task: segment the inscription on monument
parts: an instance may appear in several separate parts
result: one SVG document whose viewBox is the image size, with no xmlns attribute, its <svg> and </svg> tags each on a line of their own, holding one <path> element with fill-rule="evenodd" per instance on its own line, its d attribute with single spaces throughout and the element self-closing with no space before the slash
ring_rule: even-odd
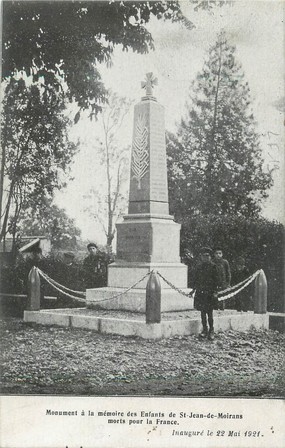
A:
<svg viewBox="0 0 285 448">
<path fill-rule="evenodd" d="M 152 123 L 150 131 L 150 146 L 154 149 L 151 153 L 151 166 L 150 189 L 150 196 L 151 200 L 163 202 L 168 202 L 167 173 L 166 163 L 165 142 L 164 124 L 163 115 L 161 110 L 157 108 L 152 111 Z"/>
<path fill-rule="evenodd" d="M 146 115 L 144 114 L 138 114 L 135 126 L 135 130 L 133 142 L 132 160 L 131 169 L 132 173 L 132 177 L 136 179 L 138 183 L 138 189 L 141 190 L 141 180 L 145 175 L 148 169 L 149 165 L 148 137 L 148 131 Z"/>
<path fill-rule="evenodd" d="M 135 255 L 135 257 L 149 256 L 151 249 L 151 242 L 149 232 L 149 228 L 141 224 L 130 223 L 128 226 L 122 228 L 120 232 L 120 240 L 117 247 L 119 256 L 123 255 L 124 259 L 133 259 Z"/>
</svg>

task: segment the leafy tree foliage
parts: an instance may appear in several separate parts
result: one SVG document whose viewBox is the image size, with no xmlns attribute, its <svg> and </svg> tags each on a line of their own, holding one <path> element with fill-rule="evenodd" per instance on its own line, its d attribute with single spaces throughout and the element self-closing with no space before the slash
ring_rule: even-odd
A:
<svg viewBox="0 0 285 448">
<path fill-rule="evenodd" d="M 3 218 L 1 232 L 1 239 L 5 238 L 7 232 L 15 235 L 18 229 L 18 222 L 21 212 L 30 208 L 34 210 L 40 208 L 40 204 L 45 204 L 46 199 L 51 199 L 55 189 L 63 187 L 69 165 L 76 150 L 76 145 L 69 140 L 68 135 L 69 120 L 65 114 L 65 105 L 63 97 L 52 87 L 44 89 L 38 84 L 27 85 L 23 79 L 16 80 L 12 77 L 6 88 L 3 107 L 2 134 L 2 145 L 4 156 L 2 160 L 2 174 L 5 178 L 3 200 L 1 194 L 1 204 L 3 212 Z"/>
<path fill-rule="evenodd" d="M 77 241 L 81 234 L 80 229 L 76 227 L 74 220 L 68 217 L 64 209 L 59 208 L 57 205 L 53 204 L 50 200 L 44 199 L 43 203 L 32 209 L 30 208 L 20 215 L 18 224 L 19 230 L 24 236 L 41 235 L 45 235 L 50 237 L 52 245 L 52 249 L 63 250 L 72 250 L 77 249 Z"/>
<path fill-rule="evenodd" d="M 99 103 L 104 102 L 106 93 L 98 68 L 98 64 L 103 63 L 111 64 L 111 58 L 115 47 L 120 45 L 125 52 L 131 49 L 138 53 L 146 53 L 155 47 L 151 34 L 147 31 L 146 26 L 152 17 L 159 19 L 182 23 L 189 30 L 195 27 L 194 23 L 186 18 L 182 12 L 179 1 L 126 1 L 115 1 L 111 2 L 103 1 L 17 1 L 3 0 L 3 53 L 2 78 L 13 76 L 18 71 L 23 71 L 35 81 L 41 78 L 47 86 L 54 85 L 58 86 L 58 79 L 64 80 L 68 87 L 68 98 L 77 102 L 80 109 L 91 108 L 91 115 L 96 114 L 101 108 Z M 202 0 L 189 0 L 194 6 L 194 11 L 201 9 L 210 11 L 215 8 L 231 2 L 214 0 L 210 2 Z M 76 119 L 80 116 L 78 111 Z"/>
<path fill-rule="evenodd" d="M 250 90 L 248 84 L 245 80 L 241 67 L 236 58 L 236 49 L 228 43 L 224 32 L 218 36 L 217 42 L 210 48 L 208 57 L 201 72 L 197 76 L 192 87 L 193 93 L 187 106 L 187 113 L 179 125 L 177 135 L 168 134 L 168 142 L 170 198 L 171 208 L 177 217 L 186 216 L 197 213 L 206 214 L 236 214 L 246 216 L 255 216 L 260 210 L 260 202 L 267 197 L 267 190 L 272 184 L 271 174 L 263 172 L 263 163 L 258 135 L 255 129 L 255 123 L 250 104 Z"/>
<path fill-rule="evenodd" d="M 97 104 L 104 100 L 106 92 L 98 68 L 98 63 L 110 63 L 114 47 L 120 45 L 126 52 L 129 48 L 139 53 L 145 53 L 154 47 L 152 36 L 145 27 L 152 15 L 163 20 L 182 21 L 190 30 L 194 25 L 184 17 L 177 1 L 161 2 L 121 2 L 91 1 L 87 2 L 59 1 L 54 2 L 40 1 L 35 2 L 25 1 L 17 2 L 3 1 L 3 78 L 9 77 L 14 75 L 16 71 L 23 71 L 32 76 L 35 82 L 41 77 L 47 86 L 58 85 L 58 78 L 64 79 L 68 87 L 68 98 L 76 101 L 81 109 L 91 108 L 91 113 L 96 113 L 101 107 Z"/>
</svg>

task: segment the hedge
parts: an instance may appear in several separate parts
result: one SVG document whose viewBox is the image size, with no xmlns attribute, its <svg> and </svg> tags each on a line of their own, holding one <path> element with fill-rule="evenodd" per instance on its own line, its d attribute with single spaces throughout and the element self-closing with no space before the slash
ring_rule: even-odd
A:
<svg viewBox="0 0 285 448">
<path fill-rule="evenodd" d="M 284 299 L 284 227 L 281 223 L 263 218 L 247 219 L 243 217 L 235 216 L 198 215 L 186 219 L 182 222 L 181 235 L 181 254 L 183 255 L 188 251 L 193 254 L 193 259 L 185 257 L 184 259 L 189 266 L 190 282 L 192 272 L 195 267 L 201 247 L 206 245 L 212 247 L 222 245 L 224 256 L 230 263 L 231 267 L 234 268 L 235 261 L 238 256 L 243 256 L 250 271 L 252 273 L 259 269 L 263 269 L 267 278 L 268 286 L 268 311 L 285 312 Z"/>
</svg>

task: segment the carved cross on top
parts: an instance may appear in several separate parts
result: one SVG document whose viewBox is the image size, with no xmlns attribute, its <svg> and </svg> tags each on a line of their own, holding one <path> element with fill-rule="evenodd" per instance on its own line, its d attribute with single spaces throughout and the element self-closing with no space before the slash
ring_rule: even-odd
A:
<svg viewBox="0 0 285 448">
<path fill-rule="evenodd" d="M 152 90 L 154 86 L 158 84 L 158 82 L 157 78 L 154 78 L 152 72 L 146 74 L 146 81 L 141 82 L 141 87 L 145 89 L 146 91 L 146 96 L 151 96 L 153 95 L 153 91 Z"/>
</svg>

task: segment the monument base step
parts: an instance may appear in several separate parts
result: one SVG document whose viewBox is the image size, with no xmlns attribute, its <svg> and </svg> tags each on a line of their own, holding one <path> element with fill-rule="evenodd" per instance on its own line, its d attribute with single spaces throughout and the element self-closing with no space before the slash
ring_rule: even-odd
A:
<svg viewBox="0 0 285 448">
<path fill-rule="evenodd" d="M 149 277 L 146 275 L 153 270 L 158 272 L 175 286 L 179 288 L 187 288 L 187 273 L 188 269 L 187 266 L 181 263 L 161 263 L 139 262 L 129 262 L 121 260 L 117 260 L 108 266 L 108 287 L 117 288 L 127 288 L 131 285 L 141 280 L 145 275 L 146 277 L 139 283 L 136 288 L 145 290 Z M 160 278 L 161 287 L 167 289 L 171 288 Z"/>
<path fill-rule="evenodd" d="M 141 313 L 145 313 L 146 309 L 146 293 L 145 289 L 133 289 L 116 298 L 112 299 L 125 291 L 125 288 L 103 287 L 105 288 L 88 289 L 86 292 L 87 308 L 115 310 L 122 310 Z M 193 298 L 184 296 L 172 289 L 161 289 L 161 312 L 189 310 L 193 309 Z M 191 289 L 182 289 L 186 294 L 190 293 Z"/>
<path fill-rule="evenodd" d="M 196 311 L 193 312 L 193 317 L 183 318 L 178 316 L 175 320 L 171 312 L 172 320 L 164 319 L 160 323 L 150 324 L 146 324 L 144 319 L 116 318 L 110 318 L 105 316 L 95 315 L 96 311 L 85 309 L 59 309 L 55 310 L 24 311 L 24 322 L 31 322 L 43 325 L 56 325 L 64 327 L 85 329 L 94 331 L 103 334 L 115 334 L 125 336 L 134 336 L 153 340 L 178 336 L 198 335 L 201 330 L 201 322 Z M 253 328 L 258 329 L 268 329 L 269 325 L 269 314 L 254 314 L 253 312 L 241 313 L 234 312 L 228 313 L 216 311 L 214 315 L 215 332 L 231 330 L 238 331 L 246 331 Z"/>
</svg>

